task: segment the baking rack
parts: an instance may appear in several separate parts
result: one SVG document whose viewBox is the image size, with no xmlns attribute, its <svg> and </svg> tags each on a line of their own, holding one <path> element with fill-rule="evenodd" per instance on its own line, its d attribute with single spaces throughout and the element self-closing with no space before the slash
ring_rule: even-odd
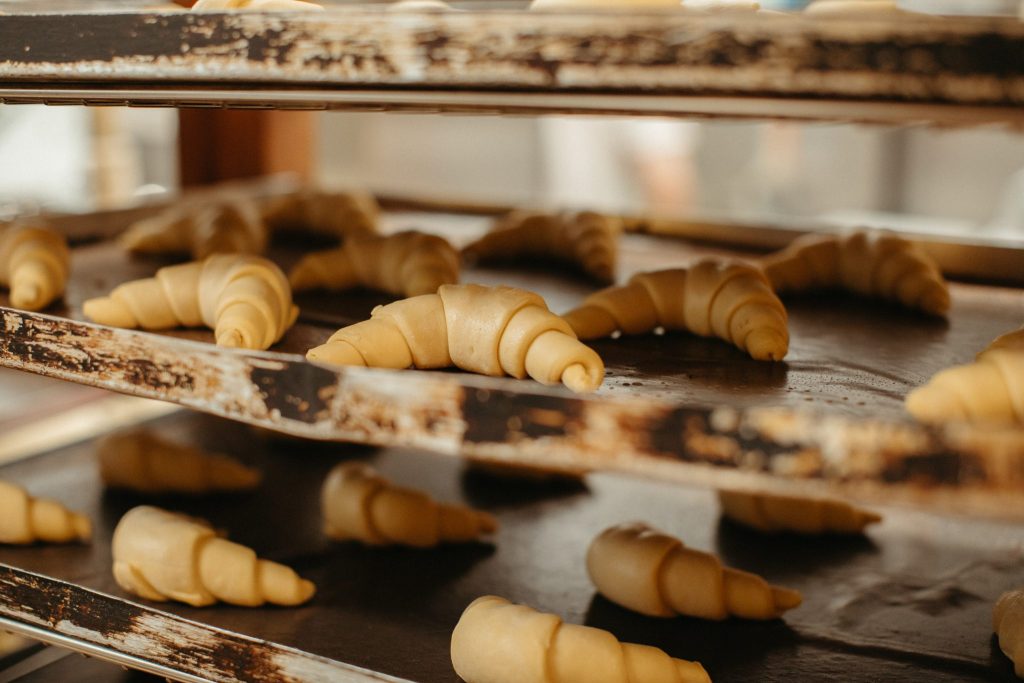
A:
<svg viewBox="0 0 1024 683">
<path fill-rule="evenodd" d="M 161 207 L 147 206 L 95 216 L 54 218 L 75 240 L 73 277 L 65 305 L 36 315 L 1 305 L 0 365 L 159 400 L 293 436 L 427 451 L 473 460 L 571 474 L 612 470 L 670 482 L 797 493 L 839 492 L 854 498 L 1015 520 L 1024 517 L 1024 430 L 918 425 L 902 414 L 902 395 L 942 367 L 967 360 L 990 339 L 1024 321 L 1024 292 L 986 282 L 953 283 L 954 308 L 948 326 L 853 298 L 788 300 L 794 345 L 786 365 L 756 363 L 714 341 L 679 335 L 597 342 L 610 374 L 601 392 L 582 396 L 528 382 L 455 373 L 326 368 L 306 363 L 301 353 L 385 300 L 367 292 L 339 299 L 304 295 L 300 323 L 268 353 L 218 349 L 204 331 L 156 334 L 97 326 L 81 317 L 81 301 L 129 278 L 149 275 L 160 261 L 125 257 L 110 238 L 131 221 Z M 1024 100 L 1024 23 L 1007 19 L 890 18 L 822 19 L 734 14 L 473 11 L 395 13 L 367 7 L 333 9 L 322 14 L 50 13 L 0 15 L 0 102 L 12 103 L 496 113 L 597 113 L 943 125 L 1021 125 Z M 99 568 L 80 577 L 36 550 L 3 554 L 1 614 L 7 626 L 181 680 L 277 679 L 387 680 L 379 661 L 361 661 L 352 651 L 312 647 L 305 636 L 267 631 L 264 612 L 235 621 L 195 610 L 126 602 Z M 794 232 L 672 220 L 627 220 L 623 274 L 716 252 L 751 257 Z M 461 243 L 480 233 L 495 208 L 397 198 L 384 202 L 390 227 L 427 226 Z M 962 244 L 931 237 L 928 246 L 951 272 L 978 279 L 969 254 L 989 253 L 1002 265 L 989 279 L 1021 285 L 1024 251 L 1017 243 Z M 593 286 L 548 270 L 469 270 L 466 280 L 527 286 L 545 295 L 553 310 L 565 311 Z M 284 541 L 273 552 L 323 571 L 323 547 L 304 554 Z M 104 521 L 91 557 L 104 557 L 113 514 Z M 160 638 L 167 630 L 181 638 L 178 650 L 207 654 L 184 658 Z M 951 666 L 984 677 L 976 655 Z M 845 634 L 842 647 L 882 647 L 882 636 L 855 643 Z M 115 635 L 97 626 L 96 614 L 124 625 Z M 279 244 L 272 257 L 287 264 L 298 252 Z M 239 670 L 237 661 L 291 662 Z M 398 666 L 389 673 L 416 679 L 415 671 Z"/>
</svg>

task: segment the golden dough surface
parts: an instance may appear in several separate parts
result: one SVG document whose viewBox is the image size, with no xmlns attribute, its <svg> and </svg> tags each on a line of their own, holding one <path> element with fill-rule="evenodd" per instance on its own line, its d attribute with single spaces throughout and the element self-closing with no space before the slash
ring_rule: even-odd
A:
<svg viewBox="0 0 1024 683">
<path fill-rule="evenodd" d="M 496 596 L 484 596 L 477 599 L 466 608 L 452 634 L 451 657 L 455 672 L 467 683 L 693 683 L 710 683 L 710 678 L 699 663 L 672 658 L 663 651 L 649 646 L 619 642 L 611 632 L 591 627 L 566 624 L 556 615 L 539 612 L 527 606 L 515 604 Z"/>
<path fill-rule="evenodd" d="M 603 382 L 604 365 L 597 353 L 580 342 L 564 320 L 549 311 L 543 299 L 533 292 L 505 286 L 489 287 L 474 284 L 442 285 L 436 294 L 421 295 L 375 308 L 369 320 L 343 328 L 330 337 L 326 343 L 307 352 L 307 359 L 333 365 L 353 365 L 399 369 L 410 368 L 431 369 L 455 366 L 464 370 L 494 376 L 530 377 L 544 384 L 562 383 L 574 391 L 593 391 Z"/>
<path fill-rule="evenodd" d="M 619 605 L 648 616 L 667 617 L 683 615 L 719 621 L 730 616 L 761 620 L 777 618 L 787 611 L 800 605 L 802 598 L 798 591 L 768 584 L 761 576 L 726 567 L 713 555 L 686 547 L 680 540 L 642 523 L 627 523 L 608 528 L 593 540 L 587 552 L 586 567 L 592 582 L 603 596 Z"/>
<path fill-rule="evenodd" d="M 325 480 L 321 492 L 321 504 L 325 534 L 334 540 L 355 540 L 372 545 L 404 545 L 427 548 L 444 543 L 463 543 L 478 540 L 481 536 L 494 533 L 498 527 L 497 521 L 491 514 L 462 505 L 438 502 L 423 492 L 395 485 L 381 476 L 371 467 L 363 463 L 342 463 L 332 469 Z"/>
<path fill-rule="evenodd" d="M 256 607 L 268 603 L 287 606 L 299 605 L 309 600 L 315 592 L 315 586 L 286 566 L 258 558 L 251 548 L 224 539 L 204 520 L 150 506 L 140 506 L 127 511 L 115 528 L 112 545 L 114 578 L 122 589 L 147 599 L 157 601 L 174 600 L 198 607 L 211 605 L 219 601 L 235 605 Z"/>
</svg>

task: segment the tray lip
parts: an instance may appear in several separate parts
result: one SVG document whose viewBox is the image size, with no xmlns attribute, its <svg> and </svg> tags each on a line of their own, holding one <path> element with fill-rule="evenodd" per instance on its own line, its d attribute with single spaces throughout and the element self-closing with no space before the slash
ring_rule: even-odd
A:
<svg viewBox="0 0 1024 683">
<path fill-rule="evenodd" d="M 611 113 L 969 124 L 1000 122 L 1021 125 L 1020 107 L 1024 104 L 1024 60 L 1007 59 L 1016 44 L 1024 55 L 1024 26 L 1013 17 L 919 17 L 897 19 L 648 12 L 478 10 L 447 12 L 394 12 L 362 6 L 317 13 L 143 13 L 139 12 L 12 14 L 0 17 L 0 37 L 7 31 L 18 48 L 0 52 L 0 101 L 195 106 L 244 105 L 289 108 L 369 108 Z M 215 97 L 161 96 L 158 87 L 129 90 L 129 97 L 117 91 L 142 80 L 148 84 L 220 85 Z M 64 36 L 54 23 L 68 19 L 87 23 L 80 33 Z M 45 83 L 85 85 L 78 92 L 39 88 Z M 111 35 L 100 33 L 90 22 L 115 20 Z M 160 37 L 160 48 L 138 43 L 138 34 Z M 764 113 L 745 105 L 744 98 L 773 104 Z M 306 86 L 306 93 L 297 98 L 283 86 Z M 895 56 L 873 56 L 883 42 Z M 476 38 L 483 29 L 490 32 L 486 47 Z M 303 47 L 290 57 L 294 43 Z M 830 50 L 844 57 L 830 60 Z M 435 93 L 452 90 L 438 100 Z"/>
<path fill-rule="evenodd" d="M 254 680 L 296 680 L 284 675 L 287 663 L 313 666 L 322 674 L 345 675 L 338 681 L 394 683 L 409 683 L 403 679 L 303 651 L 297 648 L 231 631 L 134 601 L 41 574 L 0 563 L 0 582 L 17 582 L 25 590 L 31 590 L 41 600 L 34 608 L 44 611 L 44 617 L 25 610 L 19 612 L 6 605 L 0 595 L 0 623 L 12 630 L 81 652 L 158 675 L 189 683 L 199 681 L 233 680 L 229 672 L 214 678 L 197 675 L 201 670 L 194 662 L 190 671 L 174 667 L 167 657 L 162 662 L 158 654 L 167 648 L 154 647 L 118 648 L 102 641 L 113 639 L 103 634 L 74 623 L 75 611 L 64 609 L 68 599 L 78 603 L 89 600 L 115 610 L 120 614 L 130 613 L 133 627 L 139 628 L 138 619 L 154 620 L 159 623 L 142 625 L 144 631 L 156 632 L 159 625 L 169 630 L 177 625 L 172 638 L 183 638 L 182 627 L 195 631 L 195 635 L 209 638 L 208 646 L 215 646 L 220 642 L 248 648 L 257 658 L 279 664 L 277 673 Z M 52 593 L 54 600 L 45 600 Z"/>
<path fill-rule="evenodd" d="M 423 448 L 440 454 L 570 473 L 609 470 L 685 483 L 751 490 L 767 485 L 783 495 L 826 495 L 831 492 L 863 499 L 931 500 L 983 516 L 1020 516 L 1024 511 L 1024 429 L 960 425 L 933 427 L 918 425 L 907 419 L 855 418 L 802 408 L 760 407 L 745 408 L 689 406 L 651 397 L 575 395 L 529 382 L 459 373 L 413 372 L 358 368 L 325 369 L 294 355 L 221 349 L 211 344 L 0 308 L 5 335 L 0 336 L 0 365 L 177 404 L 230 419 L 307 438 Z"/>
</svg>

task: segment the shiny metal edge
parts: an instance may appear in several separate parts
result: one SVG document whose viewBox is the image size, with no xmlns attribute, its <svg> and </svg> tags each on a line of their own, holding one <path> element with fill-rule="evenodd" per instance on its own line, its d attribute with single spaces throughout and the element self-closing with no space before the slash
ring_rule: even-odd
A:
<svg viewBox="0 0 1024 683">
<path fill-rule="evenodd" d="M 255 86 L 251 89 L 83 87 L 13 86 L 0 86 L 0 104 L 23 104 L 237 108 L 377 111 L 482 114 L 578 114 L 633 115 L 704 118 L 789 119 L 816 121 L 841 121 L 887 124 L 928 124 L 952 126 L 1003 124 L 1024 128 L 1024 108 L 983 106 L 926 104 L 906 102 L 778 98 L 624 94 L 576 92 L 558 93 L 427 90 L 282 89 Z"/>
<path fill-rule="evenodd" d="M 112 649 L 104 647 L 49 630 L 0 616 L 0 626 L 4 629 L 42 642 L 106 661 L 183 683 L 211 683 L 212 679 L 202 678 Z"/>
</svg>

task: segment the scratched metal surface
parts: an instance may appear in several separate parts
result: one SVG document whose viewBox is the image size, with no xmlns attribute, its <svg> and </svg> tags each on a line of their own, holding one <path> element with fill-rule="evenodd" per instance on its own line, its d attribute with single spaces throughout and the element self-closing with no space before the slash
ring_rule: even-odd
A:
<svg viewBox="0 0 1024 683">
<path fill-rule="evenodd" d="M 758 363 L 727 343 L 683 333 L 603 340 L 591 343 L 605 361 L 609 375 L 599 394 L 612 396 L 631 395 L 664 399 L 681 404 L 750 406 L 761 405 L 820 408 L 855 417 L 901 417 L 904 394 L 944 367 L 968 361 L 993 338 L 1024 323 L 1024 289 L 954 283 L 953 309 L 948 322 L 909 312 L 895 305 L 834 293 L 789 298 L 791 349 L 784 363 Z M 80 246 L 74 253 L 66 306 L 53 308 L 52 312 L 82 321 L 81 301 L 108 292 L 121 281 L 148 276 L 167 260 L 128 257 L 110 241 Z M 393 300 L 384 294 L 365 292 L 300 294 L 296 299 L 302 310 L 300 323 L 272 350 L 299 354 L 324 341 L 337 328 L 366 318 L 374 306 Z M 568 311 L 596 287 L 564 265 L 548 263 L 529 267 L 499 266 L 466 270 L 463 281 L 520 286 L 542 294 L 554 312 Z M 727 252 L 678 240 L 628 234 L 623 237 L 620 281 L 637 271 L 685 265 L 702 256 L 711 254 L 752 255 L 739 251 Z M 390 213 L 386 226 L 395 230 L 412 227 L 439 232 L 460 244 L 487 227 L 487 218 L 409 213 Z M 273 257 L 286 268 L 301 252 L 282 244 Z M 205 331 L 173 331 L 169 335 L 211 342 L 212 334 Z"/>
<path fill-rule="evenodd" d="M 564 111 L 855 120 L 1021 123 L 1019 105 L 1024 102 L 1024 29 L 1016 19 L 911 17 L 832 19 L 737 14 L 491 11 L 394 13 L 359 5 L 316 14 L 204 13 L 16 14 L 0 17 L 0 102 L 149 103 L 167 106 L 338 107 L 456 111 Z"/>
<path fill-rule="evenodd" d="M 839 491 L 863 500 L 894 500 L 989 517 L 1024 517 L 1024 432 L 1018 429 L 993 430 L 952 425 L 934 428 L 914 424 L 901 411 L 901 394 L 947 364 L 969 358 L 997 333 L 1019 325 L 1023 293 L 1017 289 L 963 285 L 954 287 L 955 312 L 951 326 L 883 305 L 827 296 L 792 303 L 795 353 L 787 364 L 760 365 L 722 342 L 678 334 L 598 342 L 609 368 L 609 380 L 599 393 L 581 396 L 532 382 L 459 373 L 324 368 L 306 363 L 301 354 L 342 325 L 366 316 L 381 295 L 353 293 L 300 297 L 303 319 L 271 353 L 241 352 L 214 347 L 208 331 L 176 331 L 163 335 L 79 324 L 81 299 L 107 291 L 122 280 L 151 273 L 163 262 L 130 259 L 109 243 L 84 239 L 74 251 L 74 275 L 67 304 L 50 311 L 72 318 L 39 316 L 0 308 L 7 334 L 0 336 L 0 364 L 180 405 L 299 436 L 381 445 L 425 448 L 443 454 L 563 471 L 617 470 L 693 485 L 755 488 L 796 495 Z M 561 267 L 469 271 L 466 279 L 523 285 L 541 292 L 559 312 L 576 302 L 593 287 Z M 681 264 L 714 250 L 641 235 L 625 237 L 623 272 Z M 431 228 L 462 241 L 483 227 L 481 220 L 466 216 L 390 214 L 387 226 Z M 285 267 L 298 253 L 284 246 L 273 254 Z M 100 232 L 108 236 L 119 227 L 112 216 Z"/>
<path fill-rule="evenodd" d="M 265 485 L 251 494 L 194 500 L 171 498 L 157 504 L 204 516 L 268 557 L 289 563 L 318 584 L 318 594 L 308 606 L 297 609 L 198 608 L 140 602 L 162 614 L 184 617 L 200 627 L 196 649 L 165 648 L 159 638 L 139 643 L 155 660 L 175 659 L 180 667 L 201 656 L 207 673 L 259 678 L 275 674 L 265 648 L 281 644 L 330 661 L 342 661 L 422 683 L 456 683 L 448 658 L 449 633 L 465 605 L 480 594 L 494 593 L 563 615 L 567 621 L 607 628 L 624 640 L 658 645 L 676 656 L 702 660 L 715 681 L 1013 681 L 1012 669 L 991 639 L 990 609 L 999 592 L 1024 583 L 1024 531 L 1021 527 L 950 519 L 896 509 L 882 509 L 887 519 L 861 539 L 768 539 L 720 521 L 710 492 L 607 476 L 591 476 L 585 484 L 517 482 L 465 470 L 456 462 L 405 451 L 267 440 L 240 426 L 182 413 L 159 422 L 168 435 L 241 454 L 266 470 Z M 753 571 L 803 592 L 805 604 L 779 621 L 763 623 L 658 620 L 631 614 L 595 596 L 583 570 L 583 554 L 591 537 L 607 525 L 637 517 L 659 525 L 695 547 L 720 553 L 726 564 Z M 8 616 L 20 609 L 61 619 L 64 627 L 82 625 L 79 635 L 127 643 L 136 620 L 120 618 L 138 611 L 111 579 L 109 540 L 115 522 L 132 505 L 152 501 L 129 495 L 104 493 L 97 482 L 91 445 L 87 443 L 0 468 L 0 475 L 93 515 L 98 531 L 91 547 L 0 548 L 0 563 L 17 569 L 0 573 L 4 582 L 31 572 L 113 596 L 84 602 L 88 610 L 47 591 L 17 593 L 27 604 L 17 608 L 0 596 L 0 612 Z M 341 458 L 369 457 L 392 479 L 423 488 L 443 499 L 465 501 L 496 513 L 503 527 L 492 542 L 428 551 L 368 548 L 327 542 L 321 535 L 317 507 L 317 490 L 326 471 Z M 253 640 L 217 648 L 227 637 L 252 636 Z"/>
</svg>

